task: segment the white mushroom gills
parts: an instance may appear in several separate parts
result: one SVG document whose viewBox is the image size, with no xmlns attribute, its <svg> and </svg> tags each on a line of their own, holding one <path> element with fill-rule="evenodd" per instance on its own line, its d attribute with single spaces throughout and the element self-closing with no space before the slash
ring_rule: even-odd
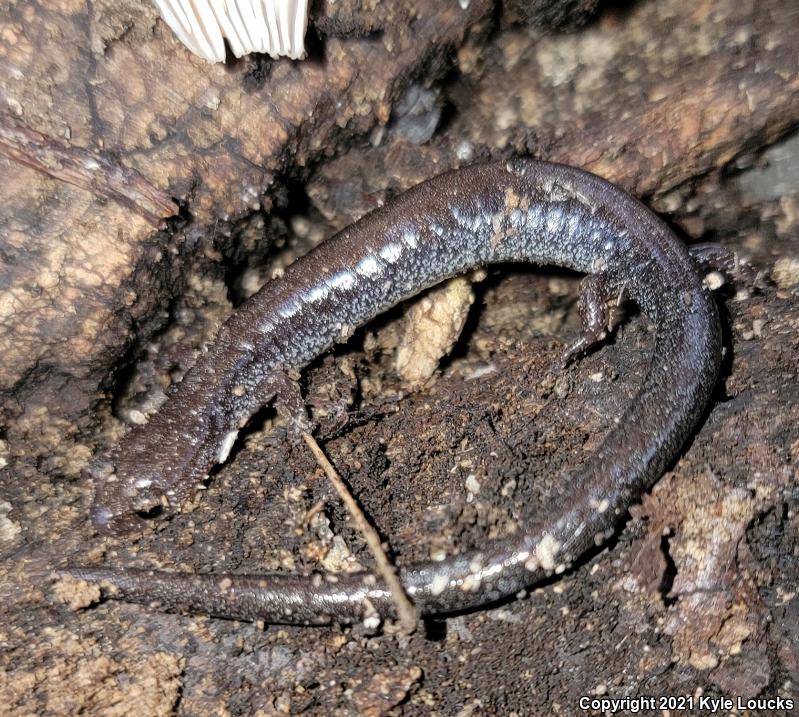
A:
<svg viewBox="0 0 799 717">
<path fill-rule="evenodd" d="M 193 53 L 211 62 L 217 63 L 225 60 L 224 38 L 228 41 L 231 50 L 237 58 L 255 52 L 268 54 L 274 58 L 285 56 L 295 60 L 305 56 L 304 40 L 308 17 L 308 0 L 153 0 L 162 17 L 183 44 Z"/>
</svg>

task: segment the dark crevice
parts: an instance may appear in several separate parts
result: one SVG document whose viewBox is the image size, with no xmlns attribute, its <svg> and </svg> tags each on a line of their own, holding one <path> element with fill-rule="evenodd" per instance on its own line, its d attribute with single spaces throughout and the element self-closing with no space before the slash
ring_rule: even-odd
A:
<svg viewBox="0 0 799 717">
<path fill-rule="evenodd" d="M 660 549 L 664 557 L 665 563 L 665 568 L 657 591 L 661 594 L 664 605 L 668 607 L 676 603 L 677 597 L 671 594 L 671 591 L 678 571 L 676 564 L 670 553 L 670 541 L 673 536 L 673 532 L 669 532 L 661 536 L 660 545 Z"/>
</svg>

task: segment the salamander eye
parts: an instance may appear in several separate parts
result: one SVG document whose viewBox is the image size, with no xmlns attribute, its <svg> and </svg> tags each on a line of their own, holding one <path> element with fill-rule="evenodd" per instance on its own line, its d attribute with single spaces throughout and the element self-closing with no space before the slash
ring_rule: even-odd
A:
<svg viewBox="0 0 799 717">
<path fill-rule="evenodd" d="M 170 506 L 170 501 L 160 486 L 162 478 L 156 471 L 147 471 L 144 466 L 138 467 L 138 473 L 135 477 L 128 475 L 125 469 L 120 470 L 112 461 L 102 460 L 92 464 L 90 472 L 95 484 L 95 498 L 91 513 L 91 519 L 96 528 L 105 533 L 124 533 L 145 528 L 149 518 L 154 517 Z"/>
<path fill-rule="evenodd" d="M 128 512 L 120 513 L 116 513 L 110 508 L 106 506 L 94 506 L 91 511 L 90 516 L 93 524 L 101 533 L 116 534 L 122 534 L 136 531 L 140 531 L 146 526 L 147 521 L 136 513 Z"/>
<path fill-rule="evenodd" d="M 169 498 L 164 491 L 148 479 L 143 478 L 137 480 L 133 485 L 135 491 L 130 504 L 130 509 L 143 518 L 151 518 L 162 512 L 165 508 L 169 508 L 170 504 Z"/>
<path fill-rule="evenodd" d="M 95 502 L 90 512 L 90 518 L 96 529 L 103 533 L 110 534 L 121 534 L 136 531 L 141 531 L 147 522 L 144 517 L 128 508 L 116 511 L 113 503 Z"/>
</svg>

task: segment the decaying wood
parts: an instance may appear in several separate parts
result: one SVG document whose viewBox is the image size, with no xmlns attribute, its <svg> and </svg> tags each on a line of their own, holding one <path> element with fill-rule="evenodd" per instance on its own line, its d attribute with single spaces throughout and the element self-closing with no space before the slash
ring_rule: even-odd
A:
<svg viewBox="0 0 799 717">
<path fill-rule="evenodd" d="M 75 152 L 112 157 L 114 165 L 138 176 L 160 196 L 175 197 L 185 205 L 192 222 L 182 230 L 166 235 L 153 234 L 150 215 L 172 212 L 149 207 L 143 217 L 95 193 L 46 177 L 15 160 L 0 159 L 0 226 L 4 248 L 0 297 L 0 391 L 7 412 L 16 413 L 35 403 L 46 403 L 55 414 L 84 417 L 103 380 L 134 339 L 147 336 L 172 296 L 179 293 L 193 264 L 231 246 L 231 230 L 238 218 L 255 211 L 269 211 L 278 176 L 301 177 L 312 162 L 335 153 L 350 139 L 388 121 L 393 97 L 423 66 L 431 78 L 447 69 L 449 52 L 491 12 L 489 0 L 473 0 L 465 11 L 458 3 L 381 3 L 354 13 L 349 2 L 324 5 L 328 30 L 334 33 L 339 11 L 348 21 L 372 11 L 381 34 L 341 40 L 328 36 L 322 54 L 302 62 L 266 62 L 251 57 L 231 67 L 206 64 L 183 48 L 159 19 L 150 3 L 70 0 L 57 4 L 29 0 L 6 7 L 0 14 L 0 77 L 6 109 L 31 132 L 44 134 Z M 62 385 L 73 379 L 73 389 L 66 401 Z"/>
<path fill-rule="evenodd" d="M 757 2 L 704 2 L 687 9 L 676 3 L 641 3 L 624 17 L 612 17 L 575 35 L 542 37 L 517 29 L 507 31 L 483 54 L 468 48 L 461 50 L 465 81 L 452 91 L 457 111 L 451 127 L 438 143 L 421 147 L 397 143 L 348 154 L 326 165 L 308 190 L 321 211 L 340 228 L 371 209 L 376 202 L 430 176 L 430 166 L 439 171 L 484 157 L 518 152 L 583 167 L 627 188 L 632 193 L 662 202 L 676 186 L 726 167 L 737 155 L 747 162 L 753 142 L 768 144 L 794 127 L 799 117 L 799 55 L 792 51 L 795 11 L 788 2 L 771 3 L 768 11 Z M 465 151 L 465 160 L 455 156 Z"/>
</svg>

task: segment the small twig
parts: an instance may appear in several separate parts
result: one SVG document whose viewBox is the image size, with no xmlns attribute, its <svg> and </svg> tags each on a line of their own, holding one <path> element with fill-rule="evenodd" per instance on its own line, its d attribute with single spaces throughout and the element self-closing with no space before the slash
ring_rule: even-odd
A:
<svg viewBox="0 0 799 717">
<path fill-rule="evenodd" d="M 321 512 L 324 508 L 325 504 L 325 500 L 319 500 L 307 511 L 303 519 L 303 526 L 308 527 L 315 515 Z"/>
<path fill-rule="evenodd" d="M 363 537 L 373 555 L 378 572 L 388 587 L 395 605 L 401 626 L 406 633 L 410 634 L 416 629 L 417 615 L 415 608 L 406 593 L 394 568 L 384 550 L 379 536 L 366 517 L 347 487 L 314 438 L 307 433 L 303 433 L 303 438 L 345 505 L 358 530 Z"/>
<path fill-rule="evenodd" d="M 97 195 L 111 199 L 133 210 L 154 226 L 158 227 L 165 218 L 173 216 L 179 209 L 170 196 L 150 183 L 138 172 L 122 165 L 108 157 L 85 148 L 77 147 L 29 128 L 9 114 L 0 114 L 0 155 L 46 174 L 54 178 L 82 188 Z"/>
</svg>

